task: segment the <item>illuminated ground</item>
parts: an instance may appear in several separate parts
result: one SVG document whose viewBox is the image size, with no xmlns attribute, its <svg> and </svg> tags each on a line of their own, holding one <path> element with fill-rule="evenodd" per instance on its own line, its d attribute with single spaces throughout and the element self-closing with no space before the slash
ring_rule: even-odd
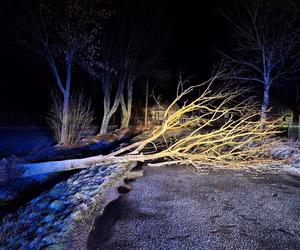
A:
<svg viewBox="0 0 300 250">
<path fill-rule="evenodd" d="M 212 172 L 207 175 L 196 175 L 187 169 L 175 167 L 153 169 L 146 166 L 145 176 L 132 183 L 133 190 L 110 205 L 106 211 L 104 217 L 97 220 L 96 228 L 89 237 L 89 249 L 299 249 L 300 243 L 300 178 L 291 176 L 233 171 L 222 171 Z"/>
</svg>

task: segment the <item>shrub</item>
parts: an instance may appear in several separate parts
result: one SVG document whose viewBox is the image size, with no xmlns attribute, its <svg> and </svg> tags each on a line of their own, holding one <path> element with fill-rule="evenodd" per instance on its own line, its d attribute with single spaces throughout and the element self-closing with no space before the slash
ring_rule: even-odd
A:
<svg viewBox="0 0 300 250">
<path fill-rule="evenodd" d="M 96 130 L 93 125 L 94 119 L 94 113 L 92 110 L 90 101 L 86 99 L 82 92 L 79 92 L 71 96 L 69 103 L 69 109 L 67 129 L 67 133 L 65 143 L 67 145 L 75 145 L 79 143 L 83 138 L 94 134 Z M 52 99 L 52 103 L 49 114 L 47 119 L 50 126 L 53 132 L 54 138 L 56 142 L 60 142 L 61 137 L 61 133 L 63 113 L 63 99 L 61 94 L 54 90 L 51 95 Z"/>
</svg>

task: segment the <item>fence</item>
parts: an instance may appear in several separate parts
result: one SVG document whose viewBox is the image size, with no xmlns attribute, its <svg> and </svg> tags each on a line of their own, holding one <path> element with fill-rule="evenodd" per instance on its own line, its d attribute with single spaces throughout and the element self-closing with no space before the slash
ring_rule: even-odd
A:
<svg viewBox="0 0 300 250">
<path fill-rule="evenodd" d="M 17 126 L 42 126 L 46 124 L 45 118 L 43 115 L 37 114 L 28 114 L 10 113 L 0 113 L 0 126 L 4 127 Z"/>
</svg>

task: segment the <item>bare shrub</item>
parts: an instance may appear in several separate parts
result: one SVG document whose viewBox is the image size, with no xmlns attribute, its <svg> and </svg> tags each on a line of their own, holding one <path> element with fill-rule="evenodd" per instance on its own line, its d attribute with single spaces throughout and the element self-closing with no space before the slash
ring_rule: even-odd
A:
<svg viewBox="0 0 300 250">
<path fill-rule="evenodd" d="M 84 96 L 82 92 L 77 93 L 72 95 L 69 102 L 69 112 L 68 116 L 67 133 L 65 143 L 67 145 L 75 145 L 79 143 L 82 139 L 86 137 L 94 134 L 96 130 L 93 125 L 94 119 L 94 113 L 91 106 L 91 101 Z M 61 134 L 63 115 L 63 99 L 61 95 L 57 91 L 53 91 L 51 95 L 52 99 L 52 105 L 47 119 L 50 126 L 53 132 L 54 138 L 57 142 L 61 142 Z"/>
</svg>

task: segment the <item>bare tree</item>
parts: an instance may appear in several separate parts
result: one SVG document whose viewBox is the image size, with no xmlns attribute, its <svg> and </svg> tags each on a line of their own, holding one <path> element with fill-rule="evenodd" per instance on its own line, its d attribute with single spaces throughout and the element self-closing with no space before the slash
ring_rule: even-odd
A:
<svg viewBox="0 0 300 250">
<path fill-rule="evenodd" d="M 140 51 L 137 37 L 139 35 L 130 26 L 126 21 L 126 18 L 117 19 L 105 29 L 101 44 L 102 46 L 100 53 L 87 57 L 83 65 L 90 75 L 102 84 L 103 100 L 103 113 L 100 134 L 106 134 L 110 120 L 117 111 L 121 104 L 122 116 L 122 128 L 128 127 L 131 114 L 133 93 L 133 83 L 138 75 L 139 73 L 137 65 L 137 56 Z M 113 92 L 114 94 L 113 102 L 112 100 Z"/>
<path fill-rule="evenodd" d="M 230 15 L 224 14 L 233 29 L 233 54 L 223 54 L 225 62 L 232 73 L 231 77 L 239 82 L 243 81 L 260 83 L 263 87 L 263 99 L 261 107 L 261 120 L 265 121 L 267 117 L 267 112 L 270 107 L 270 90 L 271 86 L 280 83 L 286 79 L 293 76 L 298 69 L 299 63 L 299 51 L 297 51 L 299 44 L 299 35 L 296 29 L 296 23 L 297 17 L 294 12 L 295 8 L 292 1 L 284 1 L 254 0 L 249 2 L 243 1 L 237 1 L 234 13 Z"/>
<path fill-rule="evenodd" d="M 120 102 L 121 106 L 122 114 L 121 128 L 128 128 L 131 116 L 132 109 L 133 95 L 133 85 L 138 76 L 144 74 L 143 70 L 145 70 L 142 65 L 143 62 L 140 60 L 140 55 L 142 48 L 141 43 L 142 45 L 140 34 L 136 29 L 132 29 L 127 36 L 127 41 L 122 47 L 120 55 L 123 58 L 119 61 L 123 64 L 120 65 L 120 72 L 123 76 L 124 79 L 126 79 Z"/>
<path fill-rule="evenodd" d="M 65 144 L 67 140 L 67 136 L 69 123 L 69 107 L 71 87 L 72 73 L 74 63 L 86 53 L 95 53 L 99 47 L 98 41 L 102 28 L 103 20 L 108 19 L 111 13 L 107 8 L 104 0 L 81 1 L 77 0 L 56 1 L 43 0 L 30 3 L 27 1 L 22 1 L 22 6 L 26 12 L 21 24 L 23 37 L 20 39 L 30 49 L 44 58 L 48 64 L 54 77 L 56 83 L 63 97 L 63 115 L 60 136 L 60 143 Z"/>
<path fill-rule="evenodd" d="M 101 76 L 102 80 L 102 87 L 104 96 L 103 101 L 103 116 L 100 130 L 100 134 L 104 134 L 107 132 L 110 121 L 112 117 L 116 112 L 119 106 L 121 99 L 123 89 L 124 79 L 116 80 L 119 77 L 115 75 L 113 76 L 108 72 L 103 72 Z M 111 98 L 113 86 L 116 86 L 116 92 L 113 100 L 113 104 L 111 101 Z"/>
<path fill-rule="evenodd" d="M 121 54 L 125 63 L 123 65 L 123 74 L 126 74 L 126 81 L 121 102 L 122 117 L 121 128 L 128 128 L 131 116 L 133 99 L 133 85 L 139 82 L 143 87 L 145 89 L 149 88 L 149 79 L 156 84 L 161 84 L 170 77 L 170 73 L 166 66 L 162 55 L 163 55 L 166 49 L 165 47 L 167 43 L 168 37 L 167 35 L 163 34 L 165 30 L 160 21 L 156 20 L 155 15 L 152 20 L 148 20 L 151 27 L 157 27 L 160 31 L 150 28 L 150 32 L 145 32 L 144 28 L 137 26 L 131 29 L 127 34 L 126 42 Z"/>
<path fill-rule="evenodd" d="M 116 38 L 116 32 L 110 32 L 105 30 L 105 34 L 101 39 L 101 44 L 102 50 L 98 53 L 89 53 L 82 63 L 83 68 L 102 86 L 103 98 L 102 100 L 103 110 L 102 120 L 100 130 L 100 134 L 105 134 L 107 131 L 109 123 L 112 117 L 116 112 L 119 106 L 123 90 L 125 79 L 121 78 L 116 69 L 116 65 L 118 61 L 119 56 L 118 55 L 119 51 L 116 46 L 116 41 L 119 42 Z M 113 93 L 115 94 L 113 98 Z"/>
<path fill-rule="evenodd" d="M 148 35 L 144 30 L 145 26 L 141 27 L 137 22 L 136 17 L 130 16 L 133 14 L 129 12 L 126 0 L 122 8 L 122 15 L 116 15 L 104 29 L 101 45 L 100 53 L 87 53 L 92 56 L 87 57 L 83 66 L 102 86 L 103 98 L 103 113 L 100 134 L 106 133 L 111 118 L 120 108 L 121 112 L 121 128 L 128 128 L 132 110 L 134 84 L 138 77 L 152 75 L 157 71 L 157 60 L 153 60 L 154 57 L 159 58 L 158 53 L 153 53 L 153 44 L 157 44 L 157 41 L 162 37 L 156 37 L 156 40 L 150 40 Z"/>
</svg>

